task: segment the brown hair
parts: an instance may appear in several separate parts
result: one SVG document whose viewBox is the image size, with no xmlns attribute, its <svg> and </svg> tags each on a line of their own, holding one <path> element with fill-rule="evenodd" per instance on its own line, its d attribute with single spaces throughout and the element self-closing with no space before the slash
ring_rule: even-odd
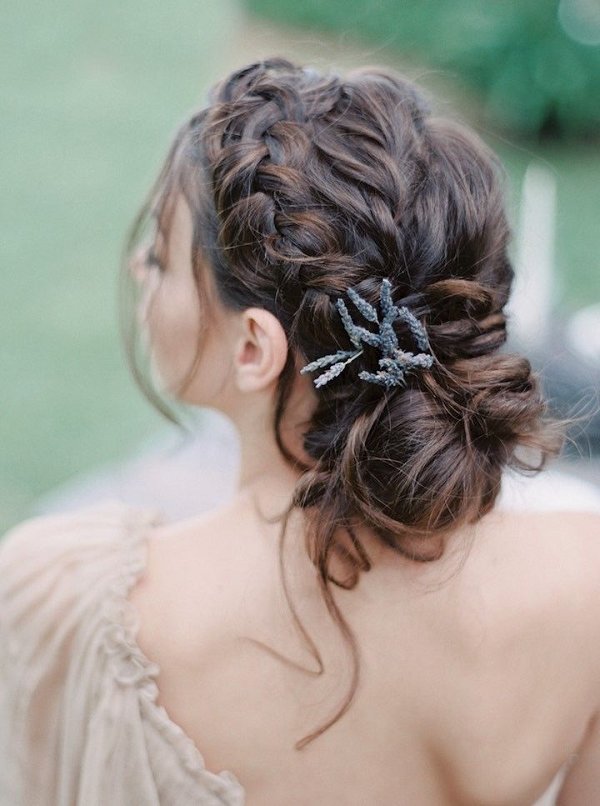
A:
<svg viewBox="0 0 600 806">
<path fill-rule="evenodd" d="M 286 331 L 290 351 L 277 388 L 273 425 L 280 452 L 301 474 L 290 506 L 281 519 L 280 561 L 288 518 L 297 507 L 307 515 L 306 545 L 328 608 L 351 646 L 354 668 L 350 694 L 330 721 L 295 745 L 299 749 L 319 735 L 347 711 L 359 682 L 359 655 L 354 636 L 331 595 L 330 583 L 352 590 L 371 563 L 352 526 L 364 523 L 386 544 L 417 563 L 436 560 L 444 553 L 443 537 L 461 525 L 477 521 L 494 506 L 505 466 L 536 471 L 561 447 L 561 433 L 546 417 L 546 406 L 527 358 L 499 351 L 506 339 L 505 307 L 513 279 L 499 160 L 476 134 L 458 123 L 433 115 L 425 95 L 414 83 L 391 71 L 375 68 L 354 70 L 345 76 L 322 74 L 277 58 L 249 65 L 231 74 L 213 90 L 209 104 L 180 127 L 150 198 L 163 215 L 176 189 L 184 192 L 194 219 L 192 266 L 200 288 L 200 255 L 208 260 L 222 304 L 237 311 L 256 305 L 274 313 Z M 305 363 L 350 345 L 334 300 L 350 287 L 376 307 L 382 277 L 390 277 L 395 305 L 407 305 L 426 327 L 435 361 L 431 367 L 409 376 L 405 387 L 384 388 L 357 378 L 361 369 L 377 370 L 377 350 L 365 344 L 363 357 L 318 391 L 318 404 L 304 435 L 304 448 L 315 463 L 308 467 L 287 450 L 279 430 L 295 376 Z M 283 584 L 292 613 L 323 671 L 321 655 L 303 628 L 288 594 L 281 560 Z M 331 577 L 328 565 L 334 552 L 349 570 L 344 580 Z M 128 245 L 133 247 L 149 205 L 144 207 L 134 225 Z M 131 362 L 145 392 L 169 416 Z M 339 541 L 340 528 L 348 533 L 349 543 Z"/>
</svg>

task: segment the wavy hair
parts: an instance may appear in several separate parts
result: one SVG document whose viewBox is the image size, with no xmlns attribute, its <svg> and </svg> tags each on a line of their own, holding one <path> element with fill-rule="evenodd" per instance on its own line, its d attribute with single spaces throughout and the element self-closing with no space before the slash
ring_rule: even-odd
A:
<svg viewBox="0 0 600 806">
<path fill-rule="evenodd" d="M 299 507 L 306 516 L 305 548 L 315 568 L 323 599 L 352 650 L 353 672 L 350 690 L 343 704 L 325 724 L 295 744 L 298 750 L 324 732 L 348 710 L 359 682 L 359 652 L 354 634 L 337 607 L 329 585 L 352 589 L 372 564 L 353 527 L 363 523 L 385 544 L 414 562 L 430 562 L 443 556 L 446 536 L 461 525 L 476 522 L 494 506 L 505 466 L 536 472 L 562 447 L 562 431 L 548 416 L 538 380 L 526 358 L 500 351 L 506 339 L 505 307 L 514 275 L 506 248 L 509 240 L 499 160 L 475 133 L 460 123 L 433 115 L 429 99 L 412 81 L 388 69 L 361 68 L 344 75 L 323 74 L 274 57 L 233 72 L 213 89 L 207 105 L 180 125 L 155 186 L 132 228 L 126 254 L 133 248 L 151 205 L 164 222 L 177 190 L 184 193 L 193 217 L 192 265 L 202 306 L 202 276 L 207 259 L 220 300 L 229 309 L 240 311 L 256 305 L 277 316 L 288 338 L 288 356 L 277 387 L 272 423 L 280 453 L 300 474 L 293 498 L 280 520 L 280 569 L 288 604 L 323 673 L 322 657 L 301 623 L 286 586 L 283 549 L 289 516 Z M 349 364 L 344 373 L 318 390 L 318 403 L 304 434 L 304 448 L 314 463 L 307 465 L 286 448 L 279 429 L 300 366 L 349 345 L 334 300 L 351 287 L 376 307 L 382 278 L 390 277 L 395 305 L 407 305 L 426 327 L 435 362 L 408 378 L 405 386 L 386 388 L 360 380 L 359 369 L 377 369 L 377 350 L 365 344 L 362 361 Z M 135 365 L 130 342 L 128 352 L 134 374 L 149 398 L 172 420 Z M 341 580 L 329 573 L 333 554 L 347 571 Z"/>
</svg>

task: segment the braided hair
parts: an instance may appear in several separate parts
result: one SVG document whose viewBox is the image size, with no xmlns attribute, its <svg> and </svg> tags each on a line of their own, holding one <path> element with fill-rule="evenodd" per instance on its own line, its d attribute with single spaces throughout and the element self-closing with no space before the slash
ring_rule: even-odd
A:
<svg viewBox="0 0 600 806">
<path fill-rule="evenodd" d="M 301 472 L 290 506 L 282 518 L 280 558 L 289 516 L 298 507 L 307 515 L 306 545 L 326 604 L 352 649 L 353 673 L 350 693 L 332 719 L 295 745 L 300 750 L 347 711 L 359 681 L 359 653 L 355 638 L 335 603 L 329 584 L 352 589 L 372 564 L 352 525 L 364 524 L 387 545 L 414 562 L 430 562 L 443 556 L 446 536 L 463 524 L 476 522 L 494 506 L 505 466 L 537 472 L 560 449 L 561 433 L 546 415 L 546 405 L 528 359 L 500 351 L 506 339 L 505 307 L 514 276 L 507 252 L 509 233 L 504 207 L 501 164 L 476 134 L 457 122 L 433 115 L 430 100 L 413 82 L 393 71 L 375 68 L 324 74 L 275 57 L 233 72 L 213 89 L 207 106 L 190 117 L 178 131 L 152 195 L 166 210 L 176 188 L 185 194 L 194 218 L 192 264 L 200 285 L 201 254 L 207 259 L 221 303 L 234 311 L 258 305 L 276 315 L 287 335 L 289 350 L 276 393 L 273 425 L 278 447 L 285 459 Z M 349 346 L 334 300 L 350 288 L 375 305 L 383 277 L 390 277 L 395 305 L 408 307 L 426 326 L 434 361 L 400 388 L 383 389 L 359 380 L 358 371 L 377 366 L 377 351 L 365 344 L 361 362 L 349 363 L 343 374 L 319 389 L 317 405 L 304 435 L 304 447 L 313 464 L 307 465 L 287 449 L 279 430 L 300 365 Z M 290 608 L 324 671 L 320 654 L 303 629 L 287 590 L 282 562 L 283 583 Z M 336 555 L 348 571 L 341 580 L 330 573 L 331 556 Z M 143 210 L 130 237 L 133 244 Z"/>
</svg>

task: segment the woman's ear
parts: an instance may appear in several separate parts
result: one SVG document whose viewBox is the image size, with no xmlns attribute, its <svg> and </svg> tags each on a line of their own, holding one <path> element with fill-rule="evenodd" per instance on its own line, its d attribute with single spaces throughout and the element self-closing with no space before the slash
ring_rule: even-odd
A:
<svg viewBox="0 0 600 806">
<path fill-rule="evenodd" d="M 242 311 L 240 319 L 240 330 L 234 344 L 234 366 L 236 383 L 240 391 L 257 391 L 267 388 L 277 380 L 286 362 L 288 353 L 288 343 L 286 334 L 279 320 L 267 310 L 255 306 Z"/>
</svg>

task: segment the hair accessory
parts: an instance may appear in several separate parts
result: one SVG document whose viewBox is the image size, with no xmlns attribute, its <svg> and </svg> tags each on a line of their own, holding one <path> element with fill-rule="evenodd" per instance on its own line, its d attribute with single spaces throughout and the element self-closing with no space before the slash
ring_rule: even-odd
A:
<svg viewBox="0 0 600 806">
<path fill-rule="evenodd" d="M 301 375 L 331 365 L 329 369 L 313 380 L 316 388 L 323 386 L 342 372 L 346 365 L 363 353 L 361 342 L 381 348 L 383 356 L 378 362 L 381 369 L 374 373 L 363 370 L 357 374 L 361 379 L 388 387 L 406 384 L 405 373 L 416 368 L 430 368 L 434 361 L 427 334 L 423 325 L 406 306 L 394 306 L 391 295 L 391 282 L 385 277 L 381 283 L 380 298 L 380 305 L 383 318 L 380 322 L 376 309 L 351 288 L 346 292 L 364 318 L 379 325 L 379 332 L 375 333 L 354 323 L 343 300 L 337 299 L 336 304 L 347 332 L 356 350 L 339 350 L 335 353 L 318 358 L 306 365 L 300 371 Z M 398 319 L 406 323 L 415 342 L 421 352 L 415 353 L 400 349 L 397 336 L 391 324 Z"/>
</svg>

